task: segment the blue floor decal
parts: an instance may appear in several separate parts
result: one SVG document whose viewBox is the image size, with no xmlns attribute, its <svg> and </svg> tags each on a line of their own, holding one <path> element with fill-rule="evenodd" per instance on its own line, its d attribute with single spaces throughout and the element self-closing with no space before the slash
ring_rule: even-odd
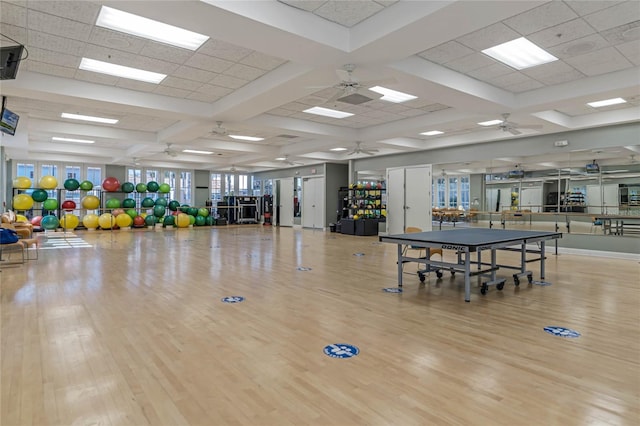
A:
<svg viewBox="0 0 640 426">
<path fill-rule="evenodd" d="M 220 300 L 225 303 L 237 303 L 241 302 L 245 300 L 245 298 L 241 296 L 229 296 L 221 298 L 223 299 Z"/>
<path fill-rule="evenodd" d="M 359 349 L 355 346 L 347 344 L 341 343 L 326 345 L 323 351 L 326 355 L 335 358 L 350 358 L 359 355 Z"/>
<path fill-rule="evenodd" d="M 576 338 L 582 335 L 578 332 L 568 328 L 553 326 L 544 327 L 544 331 L 559 337 L 572 338 Z"/>
</svg>

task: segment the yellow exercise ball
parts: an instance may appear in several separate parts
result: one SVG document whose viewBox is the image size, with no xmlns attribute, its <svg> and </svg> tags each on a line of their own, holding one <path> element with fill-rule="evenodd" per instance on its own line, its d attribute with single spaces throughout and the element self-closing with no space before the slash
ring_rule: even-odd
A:
<svg viewBox="0 0 640 426">
<path fill-rule="evenodd" d="M 111 213 L 105 213 L 101 215 L 100 215 L 98 219 L 98 223 L 101 229 L 110 229 L 116 224 L 115 219 Z"/>
<path fill-rule="evenodd" d="M 72 214 L 64 214 L 60 221 L 60 226 L 65 229 L 68 230 L 72 230 L 76 228 L 79 224 L 79 219 L 76 215 Z"/>
<path fill-rule="evenodd" d="M 13 210 L 28 210 L 32 208 L 34 202 L 31 196 L 26 194 L 16 194 L 13 198 Z"/>
<path fill-rule="evenodd" d="M 20 222 L 29 223 L 29 221 L 27 217 L 23 215 L 19 214 L 16 214 L 16 222 Z"/>
<path fill-rule="evenodd" d="M 50 176 L 44 176 L 40 179 L 39 184 L 40 187 L 44 189 L 55 189 L 57 186 L 57 179 L 53 176 L 48 175 Z"/>
<path fill-rule="evenodd" d="M 26 189 L 31 188 L 32 183 L 30 178 L 23 176 L 19 176 L 13 179 L 13 187 L 19 189 Z"/>
<path fill-rule="evenodd" d="M 98 227 L 99 223 L 99 218 L 97 215 L 93 214 L 88 214 L 83 217 L 82 222 L 84 226 L 88 229 L 95 229 Z"/>
<path fill-rule="evenodd" d="M 100 201 L 98 197 L 93 195 L 88 195 L 84 197 L 83 197 L 81 201 L 82 206 L 84 209 L 93 210 L 98 208 L 100 204 Z"/>
<path fill-rule="evenodd" d="M 121 228 L 131 227 L 133 220 L 128 214 L 124 213 L 117 215 L 116 220 L 116 224 Z"/>
<path fill-rule="evenodd" d="M 189 226 L 190 222 L 189 216 L 187 214 L 183 213 L 179 213 L 176 218 L 176 224 L 178 228 L 184 228 Z"/>
</svg>

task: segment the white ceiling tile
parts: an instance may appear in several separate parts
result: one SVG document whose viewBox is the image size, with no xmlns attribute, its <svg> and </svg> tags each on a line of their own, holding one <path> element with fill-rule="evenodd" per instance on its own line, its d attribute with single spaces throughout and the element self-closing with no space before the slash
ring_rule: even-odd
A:
<svg viewBox="0 0 640 426">
<path fill-rule="evenodd" d="M 605 39 L 598 34 L 592 34 L 592 35 L 558 45 L 548 49 L 549 53 L 561 59 L 565 59 L 571 57 L 585 54 L 591 52 L 600 50 L 610 45 Z"/>
<path fill-rule="evenodd" d="M 78 56 L 68 55 L 58 52 L 36 48 L 30 48 L 29 51 L 29 55 L 28 60 L 32 60 L 45 63 L 52 64 L 69 68 L 77 68 L 80 62 L 80 58 Z"/>
<path fill-rule="evenodd" d="M 587 22 L 582 19 L 578 18 L 544 30 L 528 35 L 527 39 L 542 48 L 547 48 L 587 36 L 596 32 Z"/>
<path fill-rule="evenodd" d="M 303 10 L 310 12 L 314 11 L 319 7 L 327 1 L 325 0 L 277 0 L 280 2 L 287 5 Z"/>
<path fill-rule="evenodd" d="M 87 24 L 68 19 L 58 17 L 29 9 L 28 14 L 28 18 L 29 28 L 36 28 L 41 32 L 78 40 L 87 40 L 90 35 L 92 26 Z"/>
<path fill-rule="evenodd" d="M 75 74 L 76 70 L 75 68 L 69 68 L 46 63 L 39 62 L 34 60 L 26 61 L 27 68 L 26 69 L 30 71 L 45 74 L 69 78 L 73 78 Z"/>
<path fill-rule="evenodd" d="M 433 100 L 428 99 L 424 98 L 418 98 L 406 102 L 403 104 L 409 107 L 415 109 L 419 109 L 428 105 L 434 104 Z"/>
<path fill-rule="evenodd" d="M 200 82 L 205 83 L 209 81 L 215 77 L 215 73 L 199 69 L 186 66 L 181 66 L 172 74 L 177 77 Z"/>
<path fill-rule="evenodd" d="M 461 44 L 456 41 L 450 41 L 420 53 L 418 55 L 423 58 L 436 63 L 441 64 L 472 54 L 474 51 L 468 47 Z"/>
<path fill-rule="evenodd" d="M 203 102 L 211 103 L 216 101 L 221 98 L 220 96 L 216 96 L 216 95 L 197 92 L 192 92 L 189 96 L 188 94 L 188 99 L 190 99 Z"/>
<path fill-rule="evenodd" d="M 325 97 L 318 96 L 314 95 L 310 95 L 305 97 L 298 100 L 297 102 L 304 104 L 308 106 L 315 106 L 320 105 L 326 102 L 327 98 Z"/>
<path fill-rule="evenodd" d="M 166 74 L 170 74 L 174 72 L 178 69 L 179 65 L 172 63 L 131 53 L 91 44 L 87 44 L 85 52 L 85 56 L 89 58 L 116 64 Z"/>
<path fill-rule="evenodd" d="M 190 59 L 185 62 L 185 65 L 192 67 L 201 69 L 209 71 L 216 73 L 220 73 L 224 71 L 233 65 L 232 62 L 202 54 L 196 53 Z"/>
<path fill-rule="evenodd" d="M 16 45 L 17 41 L 20 44 L 28 45 L 28 33 L 26 28 L 16 26 L 8 24 L 0 24 L 1 33 L 7 37 L 0 37 L 0 46 L 7 46 Z M 7 39 L 8 37 L 16 41 L 11 40 Z"/>
<path fill-rule="evenodd" d="M 284 105 L 281 105 L 280 108 L 283 108 L 289 110 L 299 112 L 308 109 L 308 105 L 303 104 L 303 103 L 296 102 L 292 102 Z"/>
<path fill-rule="evenodd" d="M 563 83 L 565 82 L 578 80 L 586 76 L 562 61 L 555 61 L 553 62 L 530 68 L 521 71 L 521 72 L 538 81 L 546 85 L 551 85 Z"/>
<path fill-rule="evenodd" d="M 192 92 L 192 91 L 178 88 L 165 86 L 161 84 L 154 90 L 154 93 L 167 96 L 179 98 L 185 98 L 189 96 Z"/>
<path fill-rule="evenodd" d="M 237 62 L 239 61 L 253 52 L 251 49 L 247 49 L 221 40 L 214 39 L 210 39 L 196 51 L 199 53 L 219 58 L 233 62 Z"/>
<path fill-rule="evenodd" d="M 447 109 L 451 108 L 449 106 L 441 104 L 442 103 L 434 103 L 420 108 L 422 110 L 428 112 L 433 112 Z"/>
<path fill-rule="evenodd" d="M 58 1 L 44 0 L 38 1 L 30 0 L 27 2 L 29 9 L 35 10 L 59 17 L 69 19 L 87 24 L 94 24 L 100 11 L 100 4 L 92 1 Z"/>
<path fill-rule="evenodd" d="M 466 35 L 457 39 L 457 41 L 470 48 L 478 51 L 519 38 L 521 35 L 512 29 L 501 23 L 497 23 Z"/>
<path fill-rule="evenodd" d="M 484 67 L 468 72 L 468 75 L 472 77 L 482 81 L 486 81 L 513 72 L 513 69 L 507 66 L 500 63 L 494 63 L 494 64 Z"/>
<path fill-rule="evenodd" d="M 481 53 L 475 53 L 462 58 L 460 58 L 445 64 L 445 66 L 452 69 L 463 73 L 467 73 L 474 70 L 494 64 L 495 60 Z"/>
<path fill-rule="evenodd" d="M 600 34 L 608 41 L 612 44 L 624 43 L 630 41 L 636 40 L 640 40 L 640 21 L 634 21 L 634 22 L 617 27 L 607 30 L 601 32 Z"/>
<path fill-rule="evenodd" d="M 252 81 L 265 74 L 267 72 L 261 69 L 241 64 L 235 64 L 227 69 L 224 74 L 236 77 L 243 80 Z"/>
<path fill-rule="evenodd" d="M 214 85 L 232 89 L 236 89 L 241 87 L 248 83 L 248 81 L 226 75 L 220 74 L 215 77 L 209 82 Z"/>
<path fill-rule="evenodd" d="M 40 48 L 57 52 L 66 53 L 71 55 L 82 56 L 85 50 L 86 42 L 75 40 L 31 30 L 28 31 L 29 46 Z"/>
<path fill-rule="evenodd" d="M 375 0 L 376 3 L 380 4 L 384 7 L 388 7 L 398 2 L 400 0 Z"/>
<path fill-rule="evenodd" d="M 315 10 L 314 14 L 336 23 L 347 27 L 351 27 L 384 9 L 383 6 L 375 2 L 359 0 L 343 1 L 334 1 L 332 0 L 325 3 Z"/>
<path fill-rule="evenodd" d="M 142 92 L 146 92 L 150 93 L 155 91 L 159 85 L 156 84 L 139 81 L 128 79 L 120 78 L 116 86 L 123 88 L 134 90 Z"/>
<path fill-rule="evenodd" d="M 271 110 L 267 113 L 270 114 L 280 116 L 290 116 L 296 113 L 293 111 L 282 108 L 276 108 Z"/>
<path fill-rule="evenodd" d="M 13 25 L 15 26 L 24 27 L 27 25 L 27 9 L 14 4 L 8 3 L 3 2 L 0 8 L 0 22 Z M 2 31 L 4 34 L 4 24 Z"/>
<path fill-rule="evenodd" d="M 258 68 L 269 71 L 274 69 L 286 62 L 285 60 L 264 54 L 255 51 L 243 58 L 240 63 Z"/>
<path fill-rule="evenodd" d="M 92 44 L 118 50 L 137 54 L 140 53 L 146 42 L 144 39 L 108 29 L 100 27 L 94 27 L 91 32 L 88 42 Z"/>
<path fill-rule="evenodd" d="M 191 51 L 161 43 L 151 41 L 147 41 L 144 45 L 140 52 L 141 55 L 153 58 L 178 64 L 183 64 L 194 54 Z"/>
<path fill-rule="evenodd" d="M 96 83 L 114 86 L 118 83 L 118 78 L 116 77 L 99 73 L 82 70 L 76 70 L 75 79 Z"/>
<path fill-rule="evenodd" d="M 586 16 L 583 18 L 598 31 L 602 31 L 640 20 L 640 3 L 636 0 L 631 0 L 602 10 Z"/>
<path fill-rule="evenodd" d="M 202 86 L 202 83 L 197 81 L 184 79 L 179 77 L 173 76 L 168 76 L 162 81 L 160 85 L 164 87 L 168 87 L 175 88 L 188 91 L 190 92 L 196 90 Z"/>
<path fill-rule="evenodd" d="M 220 98 L 225 96 L 232 92 L 231 89 L 211 84 L 204 84 L 197 89 L 196 92 L 208 95 L 213 95 L 217 97 L 215 98 Z"/>
<path fill-rule="evenodd" d="M 496 85 L 500 87 L 504 87 L 522 83 L 531 80 L 531 78 L 524 74 L 520 72 L 512 72 L 512 73 L 500 76 L 493 79 L 488 80 L 491 84 Z"/>
<path fill-rule="evenodd" d="M 587 1 L 583 0 L 565 0 L 565 3 L 577 13 L 581 16 L 587 15 L 592 13 L 606 8 L 611 7 L 623 2 L 624 1 L 602 0 L 591 0 Z"/>
<path fill-rule="evenodd" d="M 612 47 L 566 59 L 567 62 L 575 68 L 588 76 L 592 76 L 629 68 L 633 66 L 619 51 Z"/>
<path fill-rule="evenodd" d="M 622 53 L 626 58 L 628 60 L 637 66 L 640 66 L 640 44 L 636 41 L 631 41 L 626 43 L 617 45 L 616 49 Z"/>
<path fill-rule="evenodd" d="M 504 86 L 503 88 L 508 91 L 516 93 L 520 93 L 541 88 L 545 86 L 543 84 L 535 80 L 531 79 L 532 80 L 523 81 L 512 85 Z"/>
<path fill-rule="evenodd" d="M 421 115 L 425 114 L 423 113 L 425 112 L 418 109 L 408 109 L 400 113 L 403 116 L 408 117 L 412 117 Z"/>
<path fill-rule="evenodd" d="M 555 26 L 564 22 L 572 20 L 578 17 L 576 13 L 564 3 L 560 1 L 551 1 L 540 6 L 510 18 L 504 20 L 503 22 L 508 26 L 521 34 L 526 35 L 543 30 L 543 29 Z"/>
</svg>

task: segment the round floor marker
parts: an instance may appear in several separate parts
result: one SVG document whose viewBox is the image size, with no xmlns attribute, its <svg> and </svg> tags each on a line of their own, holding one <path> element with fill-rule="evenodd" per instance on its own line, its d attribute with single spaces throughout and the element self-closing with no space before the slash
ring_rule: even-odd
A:
<svg viewBox="0 0 640 426">
<path fill-rule="evenodd" d="M 552 283 L 544 281 L 534 280 L 533 279 L 532 284 L 540 286 L 551 286 L 552 284 Z"/>
<path fill-rule="evenodd" d="M 245 298 L 241 296 L 226 296 L 228 297 L 224 297 L 220 300 L 224 303 L 239 303 L 245 300 Z"/>
<path fill-rule="evenodd" d="M 555 326 L 548 326 L 544 327 L 544 331 L 548 333 L 552 334 L 556 336 L 568 338 L 576 338 L 581 336 L 581 334 L 574 330 L 567 328 Z"/>
<path fill-rule="evenodd" d="M 393 287 L 389 288 L 383 288 L 383 291 L 389 293 L 402 293 L 403 291 L 403 289 L 398 287 Z"/>
<path fill-rule="evenodd" d="M 323 350 L 326 355 L 335 358 L 351 358 L 359 354 L 359 349 L 355 346 L 349 344 L 339 343 L 326 345 Z"/>
<path fill-rule="evenodd" d="M 296 268 L 298 269 L 296 270 L 301 271 L 310 271 L 313 269 L 309 267 L 303 267 L 301 266 Z"/>
<path fill-rule="evenodd" d="M 361 256 L 365 256 L 365 253 L 359 252 L 357 253 L 355 253 L 352 255 L 360 257 Z"/>
</svg>

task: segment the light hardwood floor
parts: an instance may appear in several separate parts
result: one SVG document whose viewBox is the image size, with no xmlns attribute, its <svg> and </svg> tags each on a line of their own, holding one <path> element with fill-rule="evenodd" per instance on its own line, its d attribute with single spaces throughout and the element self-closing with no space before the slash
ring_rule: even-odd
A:
<svg viewBox="0 0 640 426">
<path fill-rule="evenodd" d="M 471 304 L 463 301 L 463 276 L 446 274 L 439 282 L 433 273 L 422 286 L 415 276 L 405 275 L 404 294 L 385 294 L 383 287 L 396 287 L 396 246 L 377 243 L 377 237 L 358 237 L 318 231 L 245 225 L 236 227 L 151 231 L 77 232 L 91 247 L 40 250 L 40 260 L 1 271 L 1 425 L 330 425 L 638 425 L 640 421 L 640 266 L 637 261 L 550 254 L 547 264 L 547 287 L 523 284 L 517 289 L 510 278 L 501 293 L 493 287 L 483 297 L 474 282 Z M 361 349 L 358 357 L 336 360 L 323 354 L 324 346 L 334 343 L 350 343 Z M 542 330 L 551 325 L 568 327 L 583 334 L 577 339 L 556 337 Z M 242 303 L 224 304 L 220 298 L 238 295 L 247 298 Z M 499 259 L 517 254 L 500 252 Z M 539 265 L 532 264 L 535 280 Z M 510 270 L 497 273 L 511 277 Z"/>
</svg>

